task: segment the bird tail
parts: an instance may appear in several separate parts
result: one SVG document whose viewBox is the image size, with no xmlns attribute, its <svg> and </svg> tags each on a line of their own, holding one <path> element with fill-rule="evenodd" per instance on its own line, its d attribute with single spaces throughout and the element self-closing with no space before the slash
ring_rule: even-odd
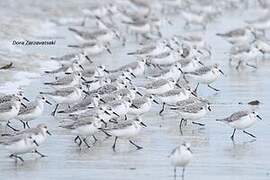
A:
<svg viewBox="0 0 270 180">
<path fill-rule="evenodd" d="M 226 37 L 226 34 L 222 33 L 216 33 L 216 35 L 222 37 Z"/>
<path fill-rule="evenodd" d="M 76 48 L 80 48 L 80 46 L 78 45 L 68 45 L 68 47 Z"/>
<path fill-rule="evenodd" d="M 224 122 L 227 121 L 227 118 L 223 118 L 225 119 L 216 119 L 216 121 Z"/>
<path fill-rule="evenodd" d="M 135 52 L 131 52 L 127 53 L 127 55 L 134 55 L 138 53 Z"/>
</svg>

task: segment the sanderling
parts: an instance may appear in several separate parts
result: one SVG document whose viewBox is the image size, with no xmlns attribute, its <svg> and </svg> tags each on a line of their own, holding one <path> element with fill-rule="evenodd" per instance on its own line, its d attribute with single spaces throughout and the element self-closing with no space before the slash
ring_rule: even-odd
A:
<svg viewBox="0 0 270 180">
<path fill-rule="evenodd" d="M 0 104 L 0 121 L 2 121 L 7 122 L 7 126 L 15 131 L 17 131 L 17 130 L 10 126 L 10 120 L 14 118 L 18 115 L 21 105 L 22 104 L 20 99 L 16 96 L 13 96 L 11 100 Z"/>
<path fill-rule="evenodd" d="M 102 44 L 95 41 L 90 41 L 92 42 L 86 42 L 81 44 L 75 45 L 68 45 L 68 47 L 83 49 L 83 51 L 89 55 L 96 55 L 102 53 L 105 49 L 108 53 L 112 54 L 111 49 L 110 51 L 109 45 L 105 44 Z"/>
<path fill-rule="evenodd" d="M 174 79 L 176 82 L 180 77 L 180 76 L 183 72 L 181 68 L 181 64 L 179 63 L 177 63 L 173 65 L 168 69 L 163 70 L 155 74 L 148 77 L 147 78 L 158 80 L 156 79 Z"/>
<path fill-rule="evenodd" d="M 86 80 L 82 77 L 81 73 L 77 72 L 73 73 L 69 75 L 63 76 L 65 77 L 60 78 L 53 82 L 46 82 L 43 84 L 48 85 L 56 89 L 68 88 L 73 87 L 79 85 L 81 80 L 85 81 Z"/>
<path fill-rule="evenodd" d="M 127 64 L 121 67 L 114 70 L 109 71 L 112 72 L 117 72 L 121 71 L 121 72 L 125 70 L 131 69 L 133 74 L 136 76 L 144 75 L 143 74 L 145 70 L 145 66 L 146 60 L 145 58 L 140 58 L 138 61 Z"/>
<path fill-rule="evenodd" d="M 28 135 L 32 137 L 37 143 L 39 146 L 44 143 L 47 139 L 48 135 L 52 135 L 49 131 L 47 125 L 45 124 L 38 124 L 35 128 L 31 128 L 18 132 L 17 132 L 14 134 L 2 134 L 2 136 L 11 136 Z M 41 153 L 35 149 L 33 152 L 41 156 L 41 157 L 45 157 L 47 156 Z M 37 147 L 35 144 L 34 147 Z"/>
<path fill-rule="evenodd" d="M 25 100 L 29 102 L 29 100 L 25 97 L 21 91 L 19 91 L 15 94 L 4 95 L 0 96 L 0 105 L 2 103 L 11 102 L 9 101 L 14 100 L 14 97 L 19 97 L 17 98 Z"/>
<path fill-rule="evenodd" d="M 198 69 L 192 72 L 188 72 L 184 73 L 184 78 L 186 79 L 187 77 L 192 79 L 193 80 L 198 83 L 196 89 L 195 87 L 195 91 L 196 93 L 199 83 L 206 84 L 208 85 L 208 87 L 216 91 L 220 91 L 219 90 L 215 88 L 210 85 L 211 83 L 217 80 L 220 75 L 220 74 L 224 74 L 222 70 L 220 69 L 219 68 L 218 64 L 216 64 L 209 66 L 205 66 Z"/>
<path fill-rule="evenodd" d="M 95 79 L 97 77 L 104 77 L 105 75 L 105 73 L 110 73 L 105 69 L 107 68 L 103 65 L 99 65 L 97 66 L 93 69 L 86 69 L 86 70 L 82 72 L 82 76 L 86 81 L 90 81 Z"/>
<path fill-rule="evenodd" d="M 71 113 L 83 111 L 89 108 L 90 107 L 98 107 L 100 99 L 100 95 L 95 93 L 94 94 L 87 96 L 79 102 L 72 106 L 64 110 L 59 111 L 56 113 Z"/>
<path fill-rule="evenodd" d="M 50 74 L 64 73 L 69 74 L 67 73 L 78 72 L 85 69 L 83 67 L 77 60 L 75 60 L 70 64 L 63 64 L 57 69 L 49 71 L 44 71 L 45 73 Z"/>
<path fill-rule="evenodd" d="M 219 33 L 215 34 L 224 38 L 229 42 L 233 44 L 248 44 L 252 42 L 253 42 L 256 37 L 256 35 L 253 28 L 249 26 L 247 26 L 247 27 L 235 29 L 223 34 L 221 33 Z"/>
<path fill-rule="evenodd" d="M 156 95 L 156 97 L 163 103 L 162 108 L 159 113 L 161 115 L 165 108 L 166 103 L 167 104 L 171 105 L 177 103 L 178 101 L 182 101 L 189 98 L 191 94 L 194 96 L 196 96 L 190 88 L 186 88 L 182 87 L 184 88 L 175 88 L 164 93 Z"/>
<path fill-rule="evenodd" d="M 83 91 L 82 87 L 74 87 L 72 88 L 67 88 L 58 90 L 51 92 L 40 92 L 40 94 L 44 94 L 48 96 L 56 102 L 57 104 L 52 114 L 54 117 L 59 106 L 59 104 L 68 104 L 77 103 L 82 97 L 82 92 L 88 94 L 84 89 Z"/>
<path fill-rule="evenodd" d="M 244 130 L 246 129 L 253 125 L 256 122 L 257 118 L 261 120 L 262 119 L 255 111 L 243 110 L 244 111 L 239 111 L 234 113 L 230 116 L 226 118 L 222 119 L 217 119 L 217 121 L 225 122 L 226 123 L 233 128 L 234 128 L 233 134 L 231 135 L 231 139 L 234 140 L 234 135 L 236 130 L 243 130 L 243 132 L 254 138 L 256 138 L 254 135 Z"/>
<path fill-rule="evenodd" d="M 34 150 L 35 150 L 38 145 L 39 147 L 39 145 L 36 141 L 31 135 L 27 134 L 22 134 L 24 135 L 9 136 L 5 136 L 0 138 L 0 144 L 3 144 L 6 148 L 6 149 L 12 154 L 8 157 L 15 158 L 17 163 L 17 159 L 21 160 L 23 162 L 24 162 L 23 158 L 18 155 L 29 153 L 30 153 Z"/>
<path fill-rule="evenodd" d="M 43 112 L 44 107 L 44 103 L 46 103 L 50 105 L 52 105 L 46 98 L 42 96 L 38 96 L 34 102 L 29 102 L 31 103 L 27 104 L 27 107 L 21 107 L 19 112 L 16 118 L 20 120 L 23 124 L 23 126 L 25 129 L 27 125 L 28 128 L 30 128 L 29 124 L 29 120 L 30 121 L 39 117 Z"/>
<path fill-rule="evenodd" d="M 129 109 L 128 114 L 139 115 L 141 115 L 149 111 L 150 111 L 150 110 L 152 106 L 152 101 L 156 103 L 156 104 L 160 104 L 154 99 L 154 96 L 150 95 L 144 95 L 146 96 L 136 98 L 132 100 L 132 103 Z"/>
<path fill-rule="evenodd" d="M 127 112 L 128 113 L 130 106 L 132 102 L 132 100 L 130 98 L 127 97 L 123 98 L 123 99 L 110 102 L 109 102 L 105 105 L 108 106 L 112 108 L 112 110 L 120 116 L 126 116 Z"/>
<path fill-rule="evenodd" d="M 86 121 L 76 121 L 71 124 L 67 125 L 61 125 L 60 127 L 67 129 L 70 129 L 72 133 L 76 135 L 74 142 L 80 147 L 82 143 L 83 141 L 87 147 L 90 148 L 90 146 L 87 141 L 87 138 L 91 136 L 94 138 L 95 142 L 97 141 L 96 137 L 93 135 L 96 133 L 101 129 L 102 125 L 101 119 L 98 118 L 100 117 L 93 117 L 90 121 L 89 119 Z M 77 143 L 78 139 L 80 141 Z"/>
<path fill-rule="evenodd" d="M 181 177 L 184 178 L 184 174 L 186 166 L 189 164 L 193 156 L 193 154 L 190 148 L 190 144 L 188 143 L 183 143 L 182 145 L 175 147 L 169 156 L 171 160 L 171 165 L 174 166 L 174 178 L 176 178 L 176 169 L 177 167 L 181 167 L 183 168 Z"/>
<path fill-rule="evenodd" d="M 142 87 L 148 94 L 161 94 L 166 92 L 174 88 L 175 84 L 176 86 L 180 86 L 172 79 L 158 79 L 160 80 L 156 80 L 147 84 Z"/>
<path fill-rule="evenodd" d="M 154 55 L 150 55 L 146 56 L 148 57 L 147 63 L 155 65 L 161 65 L 174 63 L 178 61 L 181 54 L 181 52 L 178 48 L 177 50 L 161 52 L 160 54 Z"/>
<path fill-rule="evenodd" d="M 138 135 L 141 130 L 141 126 L 146 126 L 141 120 L 141 119 L 136 118 L 134 121 L 130 122 L 119 123 L 114 125 L 110 128 L 104 129 L 107 133 L 115 137 L 114 143 L 112 147 L 114 151 L 115 151 L 117 139 L 119 138 L 122 139 L 128 139 L 130 143 L 136 147 L 138 149 L 143 149 L 141 148 L 143 147 L 139 146 L 132 141 L 130 139 Z"/>
<path fill-rule="evenodd" d="M 170 109 L 172 110 L 176 110 L 176 111 L 180 116 L 181 117 L 180 126 L 179 124 L 181 135 L 182 133 L 182 124 L 184 121 L 191 120 L 192 122 L 192 124 L 196 124 L 200 126 L 202 126 L 206 125 L 198 122 L 195 122 L 195 120 L 199 120 L 200 119 L 206 115 L 208 111 L 211 111 L 211 109 L 208 103 L 198 102 L 190 105 L 182 106 L 171 107 Z"/>
</svg>

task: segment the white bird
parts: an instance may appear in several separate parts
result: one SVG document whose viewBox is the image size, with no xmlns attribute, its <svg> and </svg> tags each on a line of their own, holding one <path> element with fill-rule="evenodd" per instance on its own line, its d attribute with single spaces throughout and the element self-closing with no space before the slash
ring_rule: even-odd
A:
<svg viewBox="0 0 270 180">
<path fill-rule="evenodd" d="M 234 113 L 230 116 L 226 118 L 222 119 L 217 119 L 217 121 L 225 122 L 226 123 L 233 128 L 234 128 L 233 134 L 231 135 L 231 139 L 234 140 L 234 135 L 236 130 L 243 130 L 244 133 L 249 135 L 254 138 L 256 138 L 253 134 L 249 133 L 246 131 L 244 130 L 250 127 L 256 122 L 257 118 L 261 120 L 263 119 L 254 111 L 244 110 L 243 111 L 239 111 Z"/>
<path fill-rule="evenodd" d="M 28 134 L 22 134 L 24 135 L 8 136 L 1 137 L 0 142 L 1 145 L 2 143 L 11 154 L 9 157 L 14 158 L 16 159 L 16 163 L 18 158 L 20 160 L 23 162 L 24 162 L 23 158 L 18 155 L 20 155 L 28 153 L 30 153 L 37 148 L 38 144 L 32 136 Z"/>
<path fill-rule="evenodd" d="M 176 169 L 177 167 L 181 167 L 183 168 L 181 177 L 184 179 L 184 175 L 186 166 L 189 164 L 193 157 L 193 154 L 190 148 L 190 144 L 188 143 L 183 143 L 182 145 L 178 146 L 174 149 L 173 150 L 170 155 L 171 165 L 174 166 L 174 178 L 176 178 Z"/>
<path fill-rule="evenodd" d="M 139 150 L 140 149 L 142 149 L 142 147 L 134 143 L 131 139 L 139 134 L 141 130 L 141 126 L 147 126 L 138 118 L 131 122 L 128 122 L 120 123 L 113 125 L 113 127 L 105 129 L 106 132 L 111 135 L 115 137 L 114 143 L 112 147 L 115 152 L 116 144 L 117 141 L 119 137 L 121 139 L 126 139 Z"/>
<path fill-rule="evenodd" d="M 23 124 L 24 128 L 26 128 L 26 124 L 28 128 L 30 128 L 29 123 L 28 125 L 29 121 L 30 121 L 35 119 L 42 115 L 44 108 L 44 103 L 46 103 L 50 105 L 52 105 L 46 98 L 42 96 L 38 96 L 34 102 L 30 102 L 30 103 L 25 106 L 27 107 L 21 107 L 19 112 L 16 118 L 20 120 Z"/>
</svg>

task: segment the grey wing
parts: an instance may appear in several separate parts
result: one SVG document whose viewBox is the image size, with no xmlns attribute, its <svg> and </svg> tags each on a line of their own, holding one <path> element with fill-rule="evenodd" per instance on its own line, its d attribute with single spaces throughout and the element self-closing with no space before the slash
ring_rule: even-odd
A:
<svg viewBox="0 0 270 180">
<path fill-rule="evenodd" d="M 57 80 L 56 81 L 51 83 L 53 85 L 63 85 L 67 83 L 72 81 L 72 80 L 71 76 L 67 76 L 62 78 L 61 78 Z"/>
<path fill-rule="evenodd" d="M 235 113 L 233 113 L 229 118 L 228 116 L 228 121 L 231 122 L 238 120 L 243 117 L 248 115 L 250 113 L 247 111 L 240 111 Z"/>
<path fill-rule="evenodd" d="M 22 107 L 24 106 L 21 107 L 18 115 L 30 113 L 36 106 L 34 103 L 30 103 L 30 104 L 26 106 L 28 107 Z"/>
<path fill-rule="evenodd" d="M 10 111 L 12 108 L 12 104 L 10 103 L 3 103 L 5 104 L 1 104 L 0 107 L 0 112 L 2 113 Z"/>
<path fill-rule="evenodd" d="M 201 75 L 206 73 L 211 69 L 208 67 L 204 67 L 200 68 L 192 72 L 186 73 L 188 74 L 197 75 Z"/>
<path fill-rule="evenodd" d="M 240 36 L 244 35 L 245 31 L 244 29 L 237 29 L 233 30 L 225 34 L 226 36 L 231 37 L 236 36 Z"/>
<path fill-rule="evenodd" d="M 134 99 L 132 102 L 133 105 L 137 107 L 140 107 L 147 102 L 146 98 L 137 98 L 139 99 Z"/>
</svg>

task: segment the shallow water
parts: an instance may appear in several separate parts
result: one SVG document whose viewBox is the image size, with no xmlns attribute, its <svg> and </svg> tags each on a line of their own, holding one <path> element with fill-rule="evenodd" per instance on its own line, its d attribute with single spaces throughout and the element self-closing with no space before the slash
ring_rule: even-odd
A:
<svg viewBox="0 0 270 180">
<path fill-rule="evenodd" d="M 229 13 L 209 24 L 206 37 L 212 47 L 213 57 L 207 63 L 219 62 L 226 75 L 222 77 L 213 85 L 222 91 L 217 93 L 203 86 L 199 86 L 199 94 L 208 98 L 212 104 L 212 112 L 199 121 L 207 125 L 203 128 L 188 124 L 183 129 L 183 136 L 179 131 L 179 119 L 176 114 L 166 111 L 163 116 L 158 116 L 160 106 L 154 105 L 151 111 L 142 117 L 148 127 L 143 129 L 139 137 L 135 138 L 135 142 L 144 148 L 139 151 L 135 151 L 133 146 L 122 140 L 118 141 L 117 152 L 112 151 L 113 138 L 106 139 L 102 133 L 97 136 L 99 140 L 95 146 L 89 149 L 85 148 L 81 150 L 73 143 L 73 137 L 69 132 L 58 127 L 60 119 L 54 118 L 48 115 L 52 111 L 52 107 L 47 107 L 43 116 L 31 123 L 31 127 L 41 122 L 47 123 L 53 136 L 49 137 L 48 142 L 38 149 L 49 157 L 40 159 L 35 155 L 28 154 L 24 157 L 26 161 L 23 165 L 19 163 L 15 164 L 13 160 L 9 158 L 6 150 L 1 145 L 0 150 L 0 171 L 1 179 L 17 179 L 24 180 L 37 179 L 41 180 L 54 179 L 141 179 L 173 179 L 173 169 L 170 165 L 168 157 L 172 149 L 184 140 L 191 143 L 194 154 L 194 159 L 186 171 L 185 180 L 205 179 L 236 180 L 244 179 L 249 180 L 261 180 L 270 178 L 270 162 L 268 157 L 270 145 L 269 117 L 270 99 L 269 92 L 270 82 L 267 77 L 270 73 L 270 62 L 266 60 L 260 63 L 258 70 L 239 72 L 231 69 L 228 65 L 228 51 L 230 46 L 223 40 L 215 36 L 215 32 L 222 32 L 239 26 L 247 16 L 258 15 L 258 11 L 249 11 L 244 13 L 235 12 Z M 253 142 L 250 137 L 240 132 L 236 132 L 235 142 L 230 141 L 231 128 L 215 121 L 215 119 L 227 116 L 240 109 L 249 108 L 244 105 L 239 105 L 238 102 L 247 102 L 258 98 L 262 103 L 258 111 L 263 119 L 248 130 L 257 136 L 257 140 Z M 56 36 L 65 35 L 66 39 L 58 39 L 55 47 L 42 49 L 36 48 L 23 49 L 24 51 L 43 55 L 47 57 L 60 55 L 69 51 L 66 45 L 75 42 L 70 33 L 64 27 L 55 27 Z M 113 68 L 131 61 L 135 59 L 124 55 L 130 50 L 134 49 L 135 44 L 131 42 L 124 48 L 116 44 L 112 49 L 113 55 L 104 54 L 93 59 L 97 62 L 102 63 Z M 31 81 L 29 86 L 24 87 L 26 96 L 33 99 L 38 92 L 46 88 L 41 83 L 49 78 L 39 77 Z M 176 17 L 172 17 L 174 24 L 171 28 L 167 26 L 162 31 L 165 36 L 183 32 L 182 23 Z M 39 60 L 41 67 L 36 69 L 38 73 L 50 60 Z M 12 88 L 3 83 L 3 92 Z M 46 13 L 54 17 L 54 12 Z M 32 66 L 28 64 L 27 68 L 32 70 Z M 45 17 L 42 13 L 40 19 Z M 19 122 L 14 125 L 21 126 Z M 27 61 L 23 60 L 22 64 Z"/>
</svg>

